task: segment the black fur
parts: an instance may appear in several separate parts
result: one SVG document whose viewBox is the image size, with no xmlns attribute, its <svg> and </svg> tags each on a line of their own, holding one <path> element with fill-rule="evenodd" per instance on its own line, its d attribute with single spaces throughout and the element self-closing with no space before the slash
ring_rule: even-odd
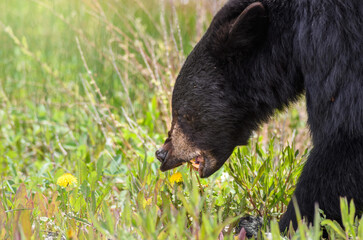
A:
<svg viewBox="0 0 363 240">
<path fill-rule="evenodd" d="M 262 217 L 246 216 L 241 218 L 240 218 L 239 222 L 235 229 L 235 233 L 236 235 L 239 234 L 243 227 L 245 229 L 246 233 L 246 237 L 249 238 L 255 237 L 256 240 L 257 238 L 259 229 L 262 227 L 263 221 Z"/>
<path fill-rule="evenodd" d="M 263 0 L 247 15 L 240 17 L 242 12 L 255 1 L 239 0 L 230 0 L 216 15 L 207 32 L 188 57 L 176 81 L 172 99 L 173 121 L 177 121 L 191 142 L 203 150 L 209 151 L 218 161 L 218 169 L 222 166 L 237 145 L 246 143 L 252 131 L 257 129 L 260 123 L 267 121 L 276 109 L 282 109 L 306 93 L 308 120 L 314 146 L 304 168 L 295 193 L 301 212 L 309 221 L 313 221 L 314 203 L 318 203 L 328 217 L 340 221 L 339 204 L 339 195 L 354 199 L 358 212 L 363 211 L 363 0 Z M 291 202 L 280 222 L 281 231 L 285 230 L 291 221 L 297 227 L 294 207 Z M 205 176 L 213 173 L 215 169 Z"/>
</svg>

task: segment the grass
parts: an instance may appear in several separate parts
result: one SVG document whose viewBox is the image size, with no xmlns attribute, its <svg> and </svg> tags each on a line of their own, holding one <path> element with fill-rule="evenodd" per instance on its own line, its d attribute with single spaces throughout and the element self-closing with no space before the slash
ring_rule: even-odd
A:
<svg viewBox="0 0 363 240">
<path fill-rule="evenodd" d="M 158 170 L 159 164 L 154 155 L 157 146 L 161 145 L 170 125 L 170 99 L 174 81 L 185 58 L 202 35 L 214 14 L 224 2 L 216 0 L 185 1 L 97 0 L 56 1 L 52 0 L 1 0 L 0 5 L 0 172 L 0 239 L 217 239 L 223 234 L 224 239 L 234 239 L 233 227 L 242 215 L 250 214 L 264 216 L 264 231 L 271 231 L 273 238 L 280 238 L 276 221 L 285 210 L 309 150 L 309 134 L 305 124 L 306 116 L 303 103 L 296 104 L 286 112 L 277 113 L 276 117 L 254 134 L 248 146 L 237 149 L 226 165 L 209 179 L 200 179 L 185 166 L 164 174 Z M 332 238 L 363 237 L 363 227 L 354 216 L 354 206 L 342 201 L 344 228 L 329 220 L 321 220 Z M 320 239 L 320 220 L 318 216 L 314 227 L 309 227 L 302 223 L 299 232 L 289 234 L 294 239 Z M 56 180 L 65 173 L 72 173 L 78 182 L 67 187 L 59 187 Z M 181 173 L 182 181 L 174 182 L 169 179 L 176 172 Z"/>
</svg>

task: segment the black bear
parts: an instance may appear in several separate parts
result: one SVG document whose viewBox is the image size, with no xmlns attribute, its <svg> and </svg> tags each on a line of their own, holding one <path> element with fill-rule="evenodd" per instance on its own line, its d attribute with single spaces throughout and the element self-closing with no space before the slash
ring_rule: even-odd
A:
<svg viewBox="0 0 363 240">
<path fill-rule="evenodd" d="M 282 109 L 305 93 L 309 125 L 314 146 L 304 167 L 294 194 L 302 215 L 309 221 L 313 221 L 315 202 L 323 210 L 328 218 L 340 221 L 339 197 L 344 196 L 355 201 L 357 212 L 363 212 L 363 0 L 289 0 L 262 0 L 258 2 L 245 0 L 230 0 L 216 15 L 206 33 L 187 58 L 176 81 L 172 98 L 172 125 L 164 145 L 156 152 L 156 156 L 162 163 L 160 169 L 166 171 L 194 159 L 199 172 L 200 177 L 208 177 L 220 168 L 229 157 L 236 146 L 246 144 L 252 131 L 256 130 L 261 123 L 267 121 L 276 109 Z M 291 201 L 286 212 L 279 222 L 281 231 L 285 231 L 291 221 L 296 229 L 297 224 L 293 205 Z"/>
</svg>

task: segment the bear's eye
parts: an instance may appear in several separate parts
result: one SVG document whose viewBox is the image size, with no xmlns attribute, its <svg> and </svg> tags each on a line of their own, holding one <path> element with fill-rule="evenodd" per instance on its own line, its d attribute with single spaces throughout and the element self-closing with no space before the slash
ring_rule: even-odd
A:
<svg viewBox="0 0 363 240">
<path fill-rule="evenodd" d="M 183 116 L 184 120 L 189 123 L 192 123 L 194 121 L 194 117 L 192 115 L 186 114 L 184 115 Z"/>
</svg>

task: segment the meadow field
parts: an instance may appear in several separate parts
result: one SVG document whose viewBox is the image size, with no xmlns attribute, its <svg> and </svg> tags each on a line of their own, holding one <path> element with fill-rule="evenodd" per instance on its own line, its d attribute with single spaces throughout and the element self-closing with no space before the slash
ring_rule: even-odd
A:
<svg viewBox="0 0 363 240">
<path fill-rule="evenodd" d="M 217 10 L 222 6 L 223 1 L 215 0 L 0 0 L 0 239 L 245 239 L 242 235 L 238 236 L 234 229 L 240 217 L 248 214 L 265 218 L 262 239 L 268 231 L 273 239 L 280 239 L 277 222 L 289 202 L 302 167 L 311 147 L 303 98 L 284 112 L 277 112 L 274 118 L 253 135 L 248 146 L 237 148 L 226 165 L 209 179 L 201 179 L 187 165 L 163 174 L 159 169 L 160 165 L 153 153 L 163 142 L 171 122 L 170 103 L 173 84 L 186 57 L 203 34 Z M 317 217 L 314 226 L 308 226 L 301 221 L 298 232 L 290 231 L 288 236 L 293 239 L 321 239 L 320 223 L 327 227 L 331 239 L 343 239 L 363 237 L 363 223 L 358 227 L 353 207 L 342 201 L 344 228 L 329 220 Z"/>
</svg>

